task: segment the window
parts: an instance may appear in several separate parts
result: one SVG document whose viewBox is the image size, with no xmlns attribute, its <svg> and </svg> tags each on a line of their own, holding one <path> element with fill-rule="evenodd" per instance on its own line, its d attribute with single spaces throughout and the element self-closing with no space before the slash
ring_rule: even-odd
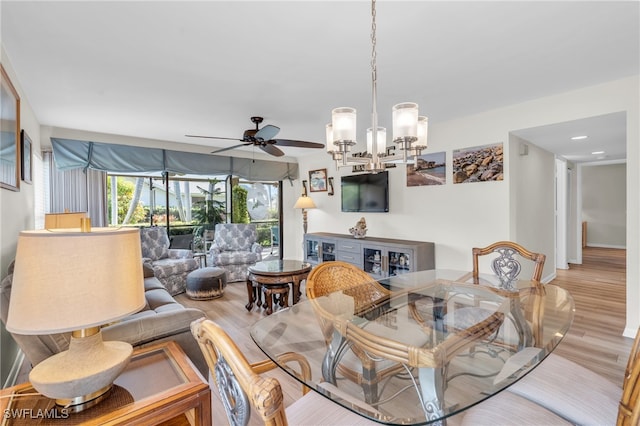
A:
<svg viewBox="0 0 640 426">
<path fill-rule="evenodd" d="M 168 192 L 166 184 L 162 176 L 108 175 L 107 181 L 107 196 L 108 222 L 110 226 L 169 226 L 169 235 L 194 234 L 194 250 L 205 250 L 206 243 L 205 232 L 214 229 L 215 224 L 224 222 L 255 223 L 258 233 L 258 242 L 264 247 L 270 247 L 273 253 L 274 240 L 279 243 L 280 209 L 280 182 L 250 182 L 224 176 L 189 176 L 169 177 Z"/>
</svg>

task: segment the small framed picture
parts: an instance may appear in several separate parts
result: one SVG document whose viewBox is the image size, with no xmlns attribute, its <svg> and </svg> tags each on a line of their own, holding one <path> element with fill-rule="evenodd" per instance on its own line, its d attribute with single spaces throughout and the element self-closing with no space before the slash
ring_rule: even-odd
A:
<svg viewBox="0 0 640 426">
<path fill-rule="evenodd" d="M 316 192 L 327 191 L 327 169 L 319 169 L 315 170 L 309 171 L 309 184 L 310 192 Z"/>
<path fill-rule="evenodd" d="M 32 141 L 23 129 L 21 132 L 21 176 L 22 180 L 26 183 L 32 183 Z"/>
</svg>

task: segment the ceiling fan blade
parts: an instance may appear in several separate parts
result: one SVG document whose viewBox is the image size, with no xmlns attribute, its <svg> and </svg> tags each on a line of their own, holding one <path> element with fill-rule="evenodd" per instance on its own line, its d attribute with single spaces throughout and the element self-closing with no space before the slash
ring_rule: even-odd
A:
<svg viewBox="0 0 640 426">
<path fill-rule="evenodd" d="M 238 141 L 242 141 L 242 139 L 234 138 L 219 137 L 213 136 L 193 135 L 185 135 L 185 137 L 202 138 L 212 139 L 231 140 Z"/>
<path fill-rule="evenodd" d="M 236 145 L 229 147 L 219 149 L 211 152 L 212 154 L 226 151 L 234 149 L 239 147 L 251 145 L 254 143 L 250 142 L 246 142 L 248 143 L 244 143 Z"/>
<path fill-rule="evenodd" d="M 288 146 L 306 148 L 323 148 L 326 146 L 321 143 L 302 141 L 297 140 L 279 139 L 275 139 L 274 141 L 277 145 L 284 146 Z"/>
<path fill-rule="evenodd" d="M 254 138 L 259 139 L 266 141 L 271 140 L 280 130 L 280 128 L 276 126 L 270 125 L 266 125 L 255 133 Z"/>
<path fill-rule="evenodd" d="M 279 157 L 284 155 L 284 152 L 279 149 L 272 144 L 268 143 L 265 145 L 259 145 L 260 149 L 261 149 L 267 153 L 274 156 Z"/>
</svg>

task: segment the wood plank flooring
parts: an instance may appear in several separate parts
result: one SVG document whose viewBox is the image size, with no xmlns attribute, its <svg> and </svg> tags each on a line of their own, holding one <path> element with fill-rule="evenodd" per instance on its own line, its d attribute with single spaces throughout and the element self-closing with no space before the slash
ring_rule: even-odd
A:
<svg viewBox="0 0 640 426">
<path fill-rule="evenodd" d="M 570 270 L 557 270 L 557 277 L 552 283 L 568 290 L 574 297 L 576 312 L 574 322 L 568 334 L 558 348 L 556 352 L 608 378 L 614 383 L 621 384 L 626 361 L 633 341 L 621 335 L 625 325 L 625 295 L 626 291 L 625 250 L 593 248 L 584 249 L 582 265 L 570 265 Z M 229 283 L 222 298 L 209 301 L 193 301 L 182 295 L 177 296 L 177 300 L 184 305 L 199 308 L 206 312 L 207 316 L 221 325 L 236 342 L 251 363 L 260 360 L 265 357 L 249 337 L 249 329 L 254 322 L 263 317 L 263 313 L 255 309 L 248 313 L 244 306 L 247 299 L 245 283 Z M 285 407 L 301 396 L 300 385 L 284 373 L 277 370 L 269 374 L 280 381 L 285 397 Z M 214 424 L 227 424 L 227 420 L 218 397 L 218 393 L 214 389 L 212 409 Z M 258 424 L 253 415 L 251 425 Z"/>
<path fill-rule="evenodd" d="M 573 296 L 576 310 L 574 322 L 568 334 L 556 350 L 556 352 L 608 378 L 615 383 L 621 384 L 627 360 L 633 340 L 622 336 L 626 319 L 626 250 L 588 247 L 583 250 L 583 265 L 570 264 L 570 270 L 558 270 L 556 279 L 551 282 L 568 290 Z"/>
</svg>

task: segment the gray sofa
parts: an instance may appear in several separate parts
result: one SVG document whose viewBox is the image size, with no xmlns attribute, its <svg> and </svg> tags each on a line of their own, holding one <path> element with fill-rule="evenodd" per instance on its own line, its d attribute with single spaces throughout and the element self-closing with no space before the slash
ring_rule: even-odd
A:
<svg viewBox="0 0 640 426">
<path fill-rule="evenodd" d="M 148 345 L 171 340 L 176 341 L 199 370 L 207 378 L 208 368 L 198 344 L 191 334 L 190 324 L 195 320 L 206 316 L 203 312 L 194 308 L 186 308 L 177 302 L 173 298 L 148 267 L 144 267 L 145 283 L 144 281 L 146 305 L 142 310 L 102 329 L 104 341 L 114 340 L 127 342 L 136 347 L 142 347 Z M 70 333 L 66 333 L 47 335 L 21 335 L 12 333 L 12 337 L 18 344 L 33 367 L 53 354 L 66 350 L 69 344 Z M 2 322 L 6 324 L 8 310 L 10 299 L 13 271 L 13 263 L 9 268 L 9 275 L 3 279 L 0 285 L 0 313 Z"/>
</svg>

